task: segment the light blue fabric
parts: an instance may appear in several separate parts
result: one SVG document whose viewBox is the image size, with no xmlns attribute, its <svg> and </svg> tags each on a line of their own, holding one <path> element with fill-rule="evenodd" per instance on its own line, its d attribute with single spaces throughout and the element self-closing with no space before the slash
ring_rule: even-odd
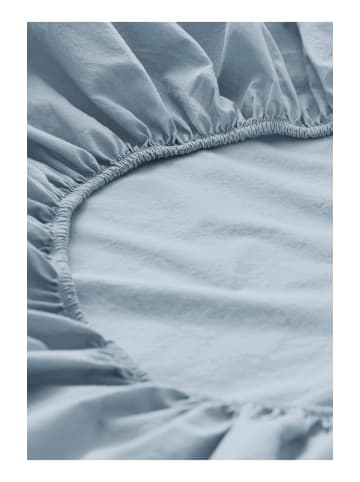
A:
<svg viewBox="0 0 360 482">
<path fill-rule="evenodd" d="M 330 458 L 332 451 L 331 364 L 331 217 L 332 45 L 331 24 L 80 23 L 30 23 L 28 41 L 29 160 L 28 165 L 28 313 L 29 458 Z M 165 325 L 176 320 L 182 347 L 172 351 L 175 331 Z M 94 194 L 99 189 L 145 163 L 160 161 L 137 171 Z M 91 196 L 73 223 L 69 262 L 70 225 L 74 210 Z M 152 337 L 131 333 L 150 324 Z M 183 339 L 187 332 L 193 348 Z M 206 323 L 211 323 L 213 331 L 206 332 Z M 184 365 L 178 352 L 184 349 Z M 222 336 L 222 344 L 213 341 Z"/>
<path fill-rule="evenodd" d="M 70 264 L 82 309 L 91 325 L 122 346 L 154 380 L 194 393 L 198 392 L 227 400 L 265 402 L 273 404 L 322 404 L 331 399 L 331 381 L 332 255 L 331 208 L 332 202 L 331 137 L 306 142 L 269 136 L 210 150 L 206 150 L 152 164 L 118 180 L 96 193 L 78 209 L 73 221 L 69 254 Z"/>
</svg>

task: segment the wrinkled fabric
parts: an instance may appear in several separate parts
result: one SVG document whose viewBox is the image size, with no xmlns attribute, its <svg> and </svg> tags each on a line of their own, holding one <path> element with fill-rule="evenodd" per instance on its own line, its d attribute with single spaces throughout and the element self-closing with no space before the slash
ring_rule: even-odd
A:
<svg viewBox="0 0 360 482">
<path fill-rule="evenodd" d="M 30 23 L 28 29 L 28 458 L 331 458 L 332 438 L 331 379 L 331 175 L 332 97 L 332 44 L 330 24 L 228 23 Z M 219 364 L 220 356 L 206 373 L 205 357 L 195 368 L 202 368 L 195 378 L 161 373 L 162 359 L 147 358 L 134 348 L 146 349 L 126 325 L 136 313 L 137 321 L 161 324 L 168 314 L 203 323 L 247 318 L 248 357 L 240 354 L 247 342 L 241 341 L 237 370 Z M 128 277 L 152 247 L 151 235 L 141 225 L 141 215 L 136 203 L 153 201 L 157 190 L 161 195 L 158 216 L 177 241 L 166 254 L 167 233 L 158 229 L 157 251 L 164 271 L 154 273 L 158 286 L 148 286 L 151 269 L 147 259 L 140 268 L 148 272 L 134 282 Z M 196 252 L 184 257 L 183 233 L 174 231 L 177 215 L 171 216 L 171 205 L 180 217 L 193 207 L 198 219 L 192 235 L 210 243 L 210 236 L 222 232 L 208 254 L 228 250 L 229 261 L 218 270 L 216 256 L 206 261 L 206 247 L 189 270 Z M 138 221 L 138 245 L 132 236 L 126 241 L 136 256 L 110 252 L 109 244 L 125 243 L 120 225 Z M 253 244 L 239 246 L 239 277 L 235 279 L 228 242 L 233 235 L 232 225 L 240 236 L 246 232 Z M 296 379 L 307 356 L 313 361 L 314 379 L 303 373 L 295 394 L 283 380 Z M 110 272 L 116 262 L 124 265 L 124 283 L 115 278 L 115 291 L 108 290 Z M 103 249 L 113 255 L 105 277 L 97 277 Z M 271 258 L 280 262 L 273 287 L 267 285 Z M 119 217 L 102 222 L 105 211 L 99 199 L 115 209 Z M 216 289 L 189 289 L 198 279 L 218 285 Z M 174 158 L 165 177 L 153 162 L 167 163 L 170 157 Z M 109 316 L 127 319 L 109 331 Z M 255 371 L 261 361 L 270 370 L 261 379 Z M 279 346 L 277 368 L 264 358 L 269 351 L 274 359 Z M 282 328 L 263 341 L 272 324 Z M 208 210 L 202 211 L 199 190 L 207 191 L 203 200 Z M 73 212 L 80 206 L 79 216 L 70 228 Z M 240 283 L 243 293 L 226 293 Z M 254 250 L 258 260 L 244 260 Z M 154 213 L 147 219 L 155 231 Z M 84 284 L 81 271 L 90 270 Z M 212 371 L 219 380 L 208 383 Z M 150 167 L 130 172 L 148 162 Z M 222 200 L 211 210 L 215 197 Z M 175 360 L 174 373 L 182 369 Z M 163 356 L 170 353 L 165 341 Z M 91 278 L 96 290 L 88 290 Z"/>
<path fill-rule="evenodd" d="M 211 150 L 205 150 L 138 169 L 131 175 L 114 181 L 105 189 L 99 191 L 80 207 L 73 222 L 69 252 L 71 270 L 76 283 L 79 299 L 87 320 L 110 339 L 115 340 L 139 362 L 140 366 L 156 380 L 188 391 L 204 393 L 221 398 L 295 404 L 307 394 L 321 394 L 320 403 L 331 401 L 332 355 L 332 292 L 332 250 L 331 221 L 332 211 L 331 138 L 304 141 L 269 136 Z"/>
</svg>

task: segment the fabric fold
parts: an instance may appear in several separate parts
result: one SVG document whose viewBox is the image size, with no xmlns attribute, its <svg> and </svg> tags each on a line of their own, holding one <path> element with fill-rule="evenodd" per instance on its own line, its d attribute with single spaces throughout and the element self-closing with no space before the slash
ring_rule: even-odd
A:
<svg viewBox="0 0 360 482">
<path fill-rule="evenodd" d="M 233 402 L 189 395 L 154 383 L 121 348 L 117 347 L 88 325 L 82 313 L 69 267 L 67 254 L 72 216 L 77 207 L 96 191 L 117 178 L 146 163 L 265 135 L 279 135 L 305 139 L 332 135 L 332 72 L 331 27 L 322 25 L 255 24 L 93 23 L 30 23 L 28 27 L 28 308 L 28 408 L 29 458 L 191 458 L 296 458 L 329 457 L 331 450 L 331 414 L 315 415 L 300 407 L 296 413 L 285 409 L 248 409 Z"/>
</svg>

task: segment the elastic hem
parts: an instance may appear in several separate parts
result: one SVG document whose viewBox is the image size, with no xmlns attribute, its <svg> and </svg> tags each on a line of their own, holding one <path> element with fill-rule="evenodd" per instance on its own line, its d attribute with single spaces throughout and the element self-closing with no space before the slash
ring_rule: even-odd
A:
<svg viewBox="0 0 360 482">
<path fill-rule="evenodd" d="M 312 407 L 292 405 L 271 404 L 250 402 L 241 402 L 243 403 L 233 402 L 227 403 L 223 406 L 224 410 L 229 417 L 238 417 L 241 415 L 245 415 L 250 419 L 256 419 L 262 417 L 272 418 L 275 419 L 292 414 L 296 414 L 302 418 L 310 419 L 315 423 L 318 429 L 327 432 L 331 431 L 333 427 L 333 412 L 331 407 Z M 224 404 L 224 402 L 219 400 L 218 403 Z M 210 400 L 214 403 L 214 399 Z"/>
<path fill-rule="evenodd" d="M 76 182 L 70 187 L 63 191 L 63 196 L 55 207 L 53 220 L 49 224 L 51 235 L 51 246 L 49 252 L 49 256 L 53 263 L 58 276 L 58 288 L 63 308 L 64 315 L 81 322 L 88 323 L 80 305 L 75 284 L 68 263 L 68 249 L 70 234 L 71 217 L 75 209 L 79 206 L 93 193 L 116 179 L 137 168 L 149 162 L 172 157 L 185 155 L 196 151 L 209 149 L 235 143 L 265 135 L 280 135 L 302 139 L 311 139 L 332 135 L 332 123 L 313 127 L 295 126 L 283 120 L 265 120 L 259 121 L 253 120 L 245 122 L 241 125 L 226 132 L 196 138 L 182 144 L 161 146 L 157 145 L 144 148 L 135 148 L 133 152 L 128 155 L 116 160 L 109 167 L 103 167 L 102 171 L 91 178 Z M 131 363 L 125 363 L 132 381 L 146 381 L 148 377 L 132 359 L 130 354 Z"/>
<path fill-rule="evenodd" d="M 75 285 L 68 264 L 68 256 L 67 252 L 69 241 L 71 216 L 75 209 L 93 193 L 114 180 L 142 165 L 152 161 L 184 155 L 197 151 L 226 145 L 265 135 L 280 135 L 302 139 L 311 139 L 332 135 L 332 123 L 309 127 L 292 125 L 283 120 L 266 120 L 258 121 L 252 120 L 245 122 L 241 125 L 226 132 L 200 137 L 179 145 L 153 146 L 137 150 L 121 159 L 116 160 L 110 167 L 105 168 L 94 177 L 77 184 L 70 190 L 66 192 L 55 210 L 54 220 L 51 224 L 52 232 L 52 247 L 50 254 L 59 278 L 59 290 L 63 305 L 64 314 L 75 320 L 86 322 L 86 318 L 82 311 L 78 298 Z"/>
</svg>

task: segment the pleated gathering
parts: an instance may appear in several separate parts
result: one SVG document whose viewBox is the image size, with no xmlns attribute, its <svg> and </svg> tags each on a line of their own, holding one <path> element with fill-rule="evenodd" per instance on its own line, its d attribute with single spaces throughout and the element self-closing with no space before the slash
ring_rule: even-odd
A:
<svg viewBox="0 0 360 482">
<path fill-rule="evenodd" d="M 28 29 L 28 324 L 29 458 L 330 458 L 332 442 L 332 412 L 322 407 L 271 407 L 193 396 L 173 388 L 158 385 L 120 348 L 89 326 L 82 311 L 69 267 L 68 252 L 71 221 L 74 210 L 94 192 L 143 164 L 266 135 L 281 135 L 305 140 L 332 135 L 332 75 L 331 24 L 298 24 L 94 23 L 30 23 Z"/>
</svg>

